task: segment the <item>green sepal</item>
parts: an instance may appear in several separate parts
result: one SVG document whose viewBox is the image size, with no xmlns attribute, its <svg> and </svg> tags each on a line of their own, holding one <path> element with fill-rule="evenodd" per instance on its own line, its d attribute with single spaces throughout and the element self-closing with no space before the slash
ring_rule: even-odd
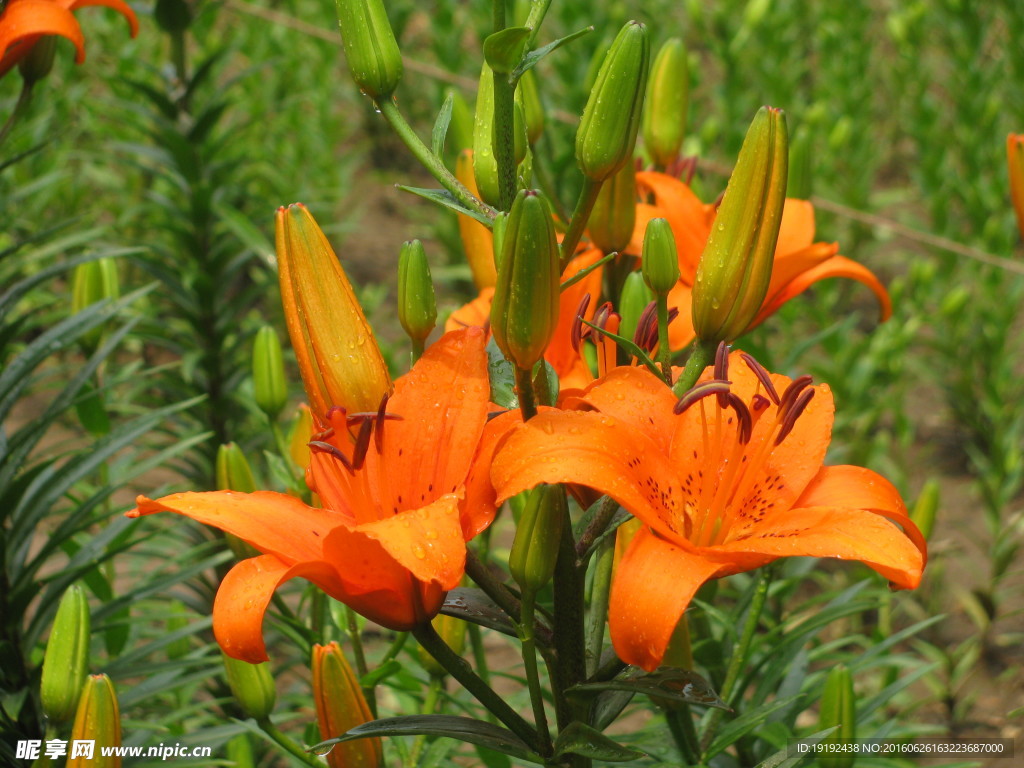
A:
<svg viewBox="0 0 1024 768">
<path fill-rule="evenodd" d="M 484 41 L 483 46 L 484 58 L 488 66 L 496 73 L 507 75 L 515 70 L 522 60 L 526 44 L 532 32 L 528 27 L 509 27 L 489 35 Z"/>
</svg>

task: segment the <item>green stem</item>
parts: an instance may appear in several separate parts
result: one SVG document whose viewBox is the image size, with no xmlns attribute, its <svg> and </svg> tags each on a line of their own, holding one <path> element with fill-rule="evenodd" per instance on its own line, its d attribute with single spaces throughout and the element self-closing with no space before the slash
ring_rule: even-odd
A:
<svg viewBox="0 0 1024 768">
<path fill-rule="evenodd" d="M 535 593 L 524 592 L 521 607 L 521 620 L 519 628 L 519 635 L 528 687 L 535 721 L 540 737 L 540 747 L 542 756 L 553 754 L 553 748 L 544 703 L 539 674 L 534 626 Z"/>
<path fill-rule="evenodd" d="M 23 81 L 21 90 L 15 105 L 10 115 L 3 125 L 0 129 L 0 144 L 1 146 L 9 134 L 15 123 L 25 112 L 31 100 L 32 90 L 32 84 L 27 81 Z"/>
<path fill-rule="evenodd" d="M 583 699 L 566 697 L 565 691 L 586 679 L 584 624 L 584 586 L 581 570 L 577 567 L 576 546 L 573 536 L 571 520 L 565 519 L 563 527 L 562 537 L 554 574 L 554 617 L 553 638 L 557 660 L 554 690 L 559 727 L 563 729 L 574 719 L 585 723 L 589 722 L 589 705 Z"/>
<path fill-rule="evenodd" d="M 381 666 L 397 656 L 404 646 L 409 636 L 409 632 L 405 631 L 396 633 L 395 637 L 383 656 L 377 666 Z"/>
<path fill-rule="evenodd" d="M 661 368 L 663 376 L 667 384 L 672 387 L 672 379 L 671 351 L 669 339 L 669 321 L 668 294 L 661 294 L 656 297 L 657 304 L 658 342 L 658 351 L 657 360 Z"/>
<path fill-rule="evenodd" d="M 430 715 L 435 713 L 440 699 L 440 696 L 444 689 L 444 677 L 431 675 L 427 695 L 421 710 L 422 714 Z M 419 758 L 426 743 L 427 738 L 426 734 L 421 734 L 415 740 L 409 755 L 408 765 L 413 768 L 417 765 Z"/>
<path fill-rule="evenodd" d="M 412 633 L 424 649 L 468 691 L 532 749 L 536 749 L 538 742 L 536 730 L 507 704 L 504 700 L 471 669 L 467 662 L 454 652 L 437 633 L 429 622 L 424 622 L 413 629 Z"/>
<path fill-rule="evenodd" d="M 527 41 L 526 50 L 529 51 L 534 47 L 538 32 L 551 3 L 551 0 L 533 0 L 531 9 L 526 22 L 525 26 L 531 29 L 531 33 Z"/>
<path fill-rule="evenodd" d="M 537 415 L 536 396 L 533 385 L 531 371 L 514 365 L 516 390 L 523 417 L 523 422 L 527 421 Z"/>
<path fill-rule="evenodd" d="M 510 83 L 507 73 L 492 72 L 493 84 L 493 128 L 494 152 L 497 169 L 499 192 L 499 207 L 504 211 L 509 211 L 516 193 L 516 170 L 514 152 L 514 85 Z M 505 0 L 492 0 L 493 14 L 493 33 L 501 32 L 506 26 Z"/>
<path fill-rule="evenodd" d="M 607 528 L 619 508 L 619 503 L 610 496 L 606 496 L 602 501 L 599 509 L 590 523 L 581 535 L 576 547 L 577 557 L 582 559 L 601 535 Z"/>
<path fill-rule="evenodd" d="M 577 203 L 570 221 L 569 226 L 560 246 L 561 262 L 561 268 L 563 272 L 573 256 L 584 232 L 600 190 L 604 182 L 585 178 Z"/>
<path fill-rule="evenodd" d="M 421 164 L 434 176 L 436 180 L 464 206 L 490 219 L 494 218 L 496 212 L 478 199 L 449 171 L 442 161 L 431 152 L 408 124 L 395 103 L 389 99 L 385 99 L 375 104 L 382 115 Z"/>
<path fill-rule="evenodd" d="M 256 721 L 258 727 L 266 733 L 270 738 L 287 752 L 307 765 L 317 768 L 323 768 L 323 762 L 318 758 L 302 749 L 298 744 L 281 731 L 267 717 Z"/>
<path fill-rule="evenodd" d="M 420 358 L 423 355 L 425 347 L 425 339 L 417 338 L 411 338 L 411 364 L 415 364 Z"/>
<path fill-rule="evenodd" d="M 326 607 L 326 596 L 319 588 L 314 587 L 310 603 L 311 625 L 311 630 L 316 642 L 322 644 L 325 642 L 325 629 L 327 622 L 325 621 Z"/>
<path fill-rule="evenodd" d="M 689 708 L 684 705 L 685 709 L 665 709 L 664 711 L 669 730 L 680 753 L 684 765 L 695 765 L 699 762 L 700 749 Z"/>
<path fill-rule="evenodd" d="M 504 584 L 496 578 L 487 566 L 479 560 L 471 550 L 467 550 L 465 570 L 467 574 L 509 617 L 515 620 L 520 616 L 521 612 L 520 602 Z"/>
<path fill-rule="evenodd" d="M 368 668 L 364 650 L 355 612 L 349 607 L 345 605 L 346 625 L 346 630 L 352 649 L 358 675 L 362 679 L 368 672 Z M 376 698 L 374 688 L 361 686 L 371 712 L 375 719 L 377 716 Z"/>
<path fill-rule="evenodd" d="M 615 551 L 615 538 L 610 536 L 602 542 L 598 549 L 596 565 L 592 576 L 590 607 L 588 619 L 586 651 L 587 657 L 587 676 L 593 675 L 596 671 L 602 655 L 610 592 L 610 587 Z"/>
<path fill-rule="evenodd" d="M 673 393 L 679 398 L 687 391 L 693 387 L 706 367 L 714 362 L 717 343 L 703 342 L 699 339 L 694 342 L 694 346 L 680 377 L 673 386 Z"/>
<path fill-rule="evenodd" d="M 758 627 L 771 580 L 771 568 L 767 567 L 762 569 L 756 589 L 753 595 L 741 636 L 732 656 L 720 694 L 721 699 L 729 706 L 735 708 L 733 700 L 738 692 L 736 687 L 747 660 L 751 643 Z M 709 713 L 701 747 L 706 750 L 714 736 L 718 723 L 724 714 L 724 710 L 715 708 Z M 701 758 L 707 760 L 706 752 Z"/>
</svg>

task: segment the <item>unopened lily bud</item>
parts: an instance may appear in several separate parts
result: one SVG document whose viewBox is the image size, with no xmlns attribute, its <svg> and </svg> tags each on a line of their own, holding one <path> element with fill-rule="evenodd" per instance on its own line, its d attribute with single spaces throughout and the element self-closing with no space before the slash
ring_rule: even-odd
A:
<svg viewBox="0 0 1024 768">
<path fill-rule="evenodd" d="M 666 296 L 676 285 L 680 276 L 675 238 L 667 219 L 657 218 L 650 221 L 645 230 L 642 251 L 642 274 L 647 285 L 656 296 Z"/>
<path fill-rule="evenodd" d="M 452 98 L 452 111 L 447 135 L 446 146 L 450 152 L 450 157 L 458 158 L 464 150 L 472 150 L 474 123 L 473 114 L 461 92 L 453 87 L 446 90 L 446 99 L 450 94 Z"/>
<path fill-rule="evenodd" d="M 115 260 L 111 258 L 101 258 L 78 265 L 72 272 L 72 284 L 71 313 L 75 314 L 100 301 L 117 299 L 120 294 L 119 279 Z M 94 350 L 99 344 L 103 334 L 103 328 L 101 326 L 92 329 L 81 337 L 79 343 L 88 351 Z"/>
<path fill-rule="evenodd" d="M 622 251 L 628 246 L 632 237 L 635 225 L 637 195 L 635 177 L 635 164 L 628 161 L 602 185 L 588 222 L 588 232 L 593 244 L 606 253 Z"/>
<path fill-rule="evenodd" d="M 226 755 L 228 763 L 236 768 L 255 768 L 256 764 L 256 760 L 251 741 L 247 733 L 240 733 L 228 741 L 226 745 Z"/>
<path fill-rule="evenodd" d="M 1024 134 L 1009 134 L 1007 141 L 1008 160 L 1011 195 L 1021 237 L 1024 238 Z"/>
<path fill-rule="evenodd" d="M 312 658 L 312 685 L 320 736 L 325 740 L 339 736 L 352 728 L 367 722 L 373 718 L 357 679 L 338 644 L 333 642 L 325 646 L 314 644 Z M 379 738 L 366 738 L 336 745 L 326 757 L 328 765 L 332 768 L 378 768 L 382 759 L 382 746 Z"/>
<path fill-rule="evenodd" d="M 191 7 L 187 0 L 157 0 L 154 10 L 154 18 L 158 26 L 166 33 L 174 35 L 183 33 L 191 25 L 193 16 Z"/>
<path fill-rule="evenodd" d="M 807 200 L 811 198 L 813 185 L 811 135 L 806 125 L 802 125 L 797 128 L 790 142 L 789 163 L 787 189 L 787 197 Z"/>
<path fill-rule="evenodd" d="M 90 612 L 83 588 L 73 585 L 65 591 L 59 604 L 44 656 L 40 691 L 43 711 L 50 720 L 62 723 L 74 716 L 88 669 L 90 625 Z"/>
<path fill-rule="evenodd" d="M 501 257 L 502 259 L 504 237 L 509 217 L 509 213 L 499 212 L 496 216 L 492 223 L 493 256 L 496 269 L 500 269 Z"/>
<path fill-rule="evenodd" d="M 478 221 L 469 216 L 458 214 L 458 222 L 460 235 L 476 288 L 480 290 L 494 286 L 496 279 L 493 236 L 490 230 Z M 471 150 L 465 150 L 460 153 L 456 162 L 456 176 L 474 195 L 478 195 L 473 166 L 473 154 Z"/>
<path fill-rule="evenodd" d="M 30 86 L 47 77 L 52 69 L 55 55 L 57 36 L 51 35 L 44 35 L 37 40 L 19 64 L 19 71 L 26 85 Z"/>
<path fill-rule="evenodd" d="M 343 269 L 329 243 L 310 213 L 301 203 L 277 209 L 276 244 L 282 300 L 286 322 L 310 405 L 321 418 L 331 406 L 340 406 L 351 412 L 375 412 L 384 395 L 392 389 L 390 376 L 373 334 Z"/>
<path fill-rule="evenodd" d="M 466 631 L 466 623 L 459 618 L 438 613 L 431 622 L 435 631 L 456 654 L 461 656 L 465 647 Z M 448 674 L 447 670 L 436 661 L 421 645 L 418 649 L 418 660 L 421 666 L 433 677 L 443 677 Z"/>
<path fill-rule="evenodd" d="M 673 37 L 666 41 L 655 58 L 648 83 L 643 115 L 642 127 L 644 146 L 656 164 L 667 167 L 678 158 L 684 137 L 687 123 L 689 76 L 687 51 L 681 39 Z"/>
<path fill-rule="evenodd" d="M 527 156 L 530 144 L 528 140 L 527 125 L 524 110 L 522 104 L 518 101 L 513 101 L 513 135 L 514 139 L 513 158 L 514 162 L 517 166 L 522 163 Z"/>
<path fill-rule="evenodd" d="M 255 337 L 253 348 L 253 377 L 255 402 L 271 421 L 275 420 L 287 403 L 288 392 L 281 345 L 277 332 L 273 327 L 267 325 L 260 328 Z"/>
<path fill-rule="evenodd" d="M 435 326 L 437 315 L 434 290 L 428 261 L 421 242 L 417 240 L 404 242 L 400 253 L 398 275 L 398 312 L 400 323 L 410 338 L 421 343 L 427 338 Z"/>
<path fill-rule="evenodd" d="M 261 720 L 269 716 L 273 709 L 276 699 L 276 693 L 269 662 L 254 664 L 230 657 L 222 653 L 227 682 L 236 702 L 246 717 Z"/>
<path fill-rule="evenodd" d="M 585 108 L 577 133 L 575 146 L 577 163 L 585 176 L 594 181 L 603 181 L 620 169 L 632 157 L 639 125 L 649 63 L 649 40 L 647 30 L 642 23 L 631 21 L 624 26 L 612 44 L 603 62 Z"/>
<path fill-rule="evenodd" d="M 641 272 L 634 271 L 627 275 L 620 295 L 619 306 L 619 312 L 621 319 L 617 333 L 627 338 L 632 338 L 636 330 L 638 322 L 645 309 L 654 299 L 654 295 L 648 286 Z"/>
<path fill-rule="evenodd" d="M 238 445 L 232 442 L 220 446 L 217 453 L 216 462 L 216 482 L 219 490 L 229 490 L 250 493 L 257 489 L 255 479 L 248 461 Z"/>
<path fill-rule="evenodd" d="M 473 160 L 475 181 L 481 199 L 489 205 L 498 206 L 500 198 L 497 159 L 494 147 L 494 99 L 493 72 L 485 62 L 482 67 L 478 88 L 474 120 L 473 147 Z"/>
<path fill-rule="evenodd" d="M 296 466 L 303 469 L 310 465 L 310 450 L 308 444 L 312 439 L 313 430 L 312 413 L 308 406 L 300 405 L 295 415 L 288 433 L 288 443 L 289 455 Z"/>
<path fill-rule="evenodd" d="M 361 91 L 376 101 L 390 97 L 401 79 L 403 72 L 402 57 L 382 0 L 336 0 L 342 37 L 347 61 L 354 80 Z"/>
<path fill-rule="evenodd" d="M 69 742 L 90 741 L 101 747 L 121 747 L 120 713 L 115 691 L 110 678 L 105 674 L 89 676 L 86 680 L 81 693 Z M 97 748 L 87 756 L 81 753 L 68 759 L 65 768 L 120 768 L 122 761 L 120 755 L 105 755 Z"/>
<path fill-rule="evenodd" d="M 539 140 L 543 133 L 545 121 L 545 115 L 537 84 L 535 72 L 531 69 L 526 71 L 519 80 L 516 95 L 521 101 L 525 116 L 529 144 L 533 146 Z"/>
<path fill-rule="evenodd" d="M 544 587 L 552 578 L 557 559 L 562 530 L 567 513 L 565 490 L 559 485 L 542 485 L 531 491 L 517 525 L 515 536 L 509 558 L 509 571 L 524 593 L 535 593 Z"/>
<path fill-rule="evenodd" d="M 938 481 L 933 478 L 928 480 L 923 487 L 910 514 L 912 522 L 916 524 L 925 540 L 929 539 L 933 530 L 940 500 L 940 487 Z"/>
<path fill-rule="evenodd" d="M 819 725 L 821 730 L 839 726 L 836 730 L 824 738 L 823 744 L 841 744 L 848 743 L 856 738 L 856 724 L 855 695 L 850 671 L 841 663 L 830 671 L 825 682 L 820 706 Z M 848 768 L 854 763 L 854 754 L 839 752 L 832 753 L 823 752 L 819 762 L 823 768 Z"/>
<path fill-rule="evenodd" d="M 560 290 L 558 249 L 552 219 L 547 203 L 534 190 L 524 190 L 517 195 L 508 218 L 503 239 L 496 288 L 491 311 L 491 329 L 496 342 L 506 357 L 522 370 L 531 370 L 534 364 L 541 359 L 554 333 L 558 318 Z"/>
<path fill-rule="evenodd" d="M 774 263 L 774 255 L 780 228 L 787 181 L 788 147 L 785 117 L 781 110 L 763 106 L 757 113 L 745 139 L 699 264 L 693 292 L 692 318 L 697 337 L 706 344 L 733 340 L 743 333 L 756 317 L 767 293 Z"/>
</svg>

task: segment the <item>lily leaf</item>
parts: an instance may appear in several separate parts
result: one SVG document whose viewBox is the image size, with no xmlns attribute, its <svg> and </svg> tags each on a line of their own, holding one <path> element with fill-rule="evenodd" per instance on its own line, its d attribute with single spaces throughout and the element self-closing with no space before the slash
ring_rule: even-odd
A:
<svg viewBox="0 0 1024 768">
<path fill-rule="evenodd" d="M 719 697 L 706 680 L 693 671 L 664 667 L 652 673 L 628 676 L 611 680 L 606 682 L 578 684 L 568 689 L 568 693 L 578 695 L 596 694 L 608 690 L 628 692 L 677 701 L 714 707 L 729 711 L 729 707 Z"/>
<path fill-rule="evenodd" d="M 507 614 L 480 589 L 460 587 L 449 591 L 441 608 L 441 614 L 455 617 L 502 633 L 513 637 L 517 637 L 516 629 Z"/>
<path fill-rule="evenodd" d="M 360 678 L 360 686 L 364 688 L 372 688 L 388 677 L 403 669 L 403 664 L 395 659 L 390 659 L 385 663 Z"/>
<path fill-rule="evenodd" d="M 657 366 L 643 350 L 631 340 L 602 329 L 590 322 L 581 318 L 582 323 L 606 336 L 610 338 L 631 356 L 635 357 L 657 376 L 661 377 L 661 372 Z"/>
<path fill-rule="evenodd" d="M 450 123 L 452 115 L 454 100 L 454 92 L 449 91 L 444 101 L 436 119 L 432 130 L 431 151 L 435 156 L 440 157 L 443 150 L 445 140 Z"/>
<path fill-rule="evenodd" d="M 391 736 L 429 735 L 447 737 L 484 747 L 528 762 L 543 765 L 544 759 L 531 751 L 527 745 L 509 730 L 487 722 L 461 717 L 446 715 L 415 715 L 386 718 L 371 721 L 351 729 L 341 736 L 324 741 L 310 747 L 309 751 L 319 755 L 326 755 L 337 744 L 361 738 Z"/>
<path fill-rule="evenodd" d="M 437 204 L 468 216 L 483 224 L 489 228 L 493 226 L 493 222 L 484 215 L 468 208 L 461 203 L 447 190 L 420 188 L 398 184 L 398 188 L 429 200 Z"/>
<path fill-rule="evenodd" d="M 515 373 L 513 364 L 506 359 L 492 336 L 485 348 L 488 356 L 488 368 L 491 402 L 508 409 L 515 409 L 519 407 L 518 395 L 515 390 Z M 543 363 L 547 377 L 548 389 L 556 398 L 559 390 L 559 383 L 557 374 L 549 363 L 545 359 Z"/>
<path fill-rule="evenodd" d="M 818 732 L 802 739 L 773 754 L 760 763 L 756 768 L 794 768 L 815 754 L 810 750 L 804 755 L 792 755 L 791 751 L 801 744 L 814 745 L 818 743 L 840 726 L 834 726 Z"/>
<path fill-rule="evenodd" d="M 510 27 L 490 35 L 484 40 L 483 49 L 485 61 L 495 73 L 507 74 L 513 71 L 521 62 L 526 43 L 531 33 L 530 29 L 526 27 Z"/>
<path fill-rule="evenodd" d="M 527 71 L 535 66 L 545 57 L 560 47 L 594 30 L 594 26 L 589 26 L 532 51 L 526 54 L 510 76 L 510 82 L 516 82 Z"/>
<path fill-rule="evenodd" d="M 624 746 L 594 729 L 578 721 L 574 721 L 560 732 L 554 746 L 556 759 L 572 754 L 608 762 L 627 762 L 646 756 L 642 753 Z"/>
</svg>

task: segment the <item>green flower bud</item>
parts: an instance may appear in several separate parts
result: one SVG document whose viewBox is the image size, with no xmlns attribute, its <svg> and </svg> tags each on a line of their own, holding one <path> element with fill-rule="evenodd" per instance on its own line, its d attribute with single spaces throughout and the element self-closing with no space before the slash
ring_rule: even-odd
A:
<svg viewBox="0 0 1024 768">
<path fill-rule="evenodd" d="M 910 514 L 911 519 L 916 525 L 925 539 L 929 539 L 933 530 L 940 500 L 940 487 L 938 481 L 932 478 L 925 483 Z"/>
<path fill-rule="evenodd" d="M 222 652 L 227 681 L 235 701 L 246 716 L 258 720 L 266 718 L 272 712 L 276 698 L 276 693 L 269 662 L 254 664 L 227 656 Z"/>
<path fill-rule="evenodd" d="M 667 295 L 670 290 L 675 287 L 680 277 L 677 248 L 674 236 L 668 221 L 662 217 L 651 220 L 646 227 L 642 250 L 642 274 L 647 285 L 655 295 Z"/>
<path fill-rule="evenodd" d="M 496 287 L 491 313 L 491 328 L 495 340 L 507 359 L 523 370 L 529 370 L 540 360 L 554 333 L 558 317 L 560 289 L 558 248 L 552 219 L 547 203 L 534 190 L 524 190 L 516 196 L 508 218 L 502 244 Z"/>
<path fill-rule="evenodd" d="M 192 12 L 188 0 L 157 0 L 154 11 L 154 17 L 157 24 L 166 34 L 179 35 L 188 29 L 192 22 Z"/>
<path fill-rule="evenodd" d="M 251 741 L 247 733 L 240 733 L 228 741 L 226 745 L 226 755 L 228 763 L 235 766 L 235 768 L 256 768 L 256 760 Z"/>
<path fill-rule="evenodd" d="M 78 265 L 72 272 L 72 284 L 71 313 L 75 314 L 100 301 L 117 299 L 120 294 L 119 281 L 116 262 L 111 258 L 101 258 Z M 99 344 L 103 334 L 103 329 L 101 325 L 93 329 L 81 337 L 79 343 L 88 351 L 94 350 Z"/>
<path fill-rule="evenodd" d="M 34 43 L 28 53 L 19 63 L 19 71 L 26 85 L 32 85 L 48 76 L 52 68 L 55 55 L 57 36 L 51 35 L 44 35 Z"/>
<path fill-rule="evenodd" d="M 89 659 L 90 615 L 88 604 L 83 589 L 77 585 L 73 585 L 65 591 L 59 604 L 44 656 L 41 683 L 41 701 L 44 713 L 50 720 L 58 722 L 69 720 L 75 713 L 86 677 Z"/>
<path fill-rule="evenodd" d="M 755 319 L 767 294 L 781 222 L 787 180 L 788 146 L 785 117 L 781 110 L 763 106 L 757 113 L 745 139 L 699 264 L 693 291 L 692 317 L 696 335 L 705 343 L 729 342 L 740 336 Z"/>
<path fill-rule="evenodd" d="M 403 75 L 403 64 L 401 54 L 383 4 L 381 0 L 337 0 L 337 9 L 346 57 L 354 80 L 362 92 L 377 101 L 390 97 Z"/>
<path fill-rule="evenodd" d="M 524 111 L 521 103 L 517 101 L 513 101 L 513 136 L 514 140 L 513 155 L 514 162 L 517 166 L 525 160 L 530 146 L 528 138 L 527 125 Z"/>
<path fill-rule="evenodd" d="M 831 670 L 826 678 L 820 706 L 819 725 L 821 731 L 835 726 L 840 726 L 823 740 L 823 744 L 838 744 L 851 741 L 856 738 L 856 726 L 855 697 L 851 674 L 845 666 L 841 664 Z M 819 762 L 822 768 L 849 768 L 854 762 L 853 754 L 834 753 L 819 757 Z"/>
<path fill-rule="evenodd" d="M 218 489 L 251 493 L 257 490 L 257 485 L 249 463 L 238 445 L 234 443 L 228 443 L 220 446 L 216 455 L 215 478 Z M 240 538 L 230 533 L 224 533 L 224 538 L 235 557 L 241 560 L 256 556 L 260 554 L 256 549 Z"/>
<path fill-rule="evenodd" d="M 624 251 L 631 241 L 635 225 L 637 197 L 634 162 L 625 162 L 619 171 L 607 179 L 601 187 L 587 225 L 590 238 L 594 244 L 605 253 Z"/>
<path fill-rule="evenodd" d="M 533 146 L 539 140 L 543 133 L 545 121 L 545 115 L 537 84 L 535 72 L 531 69 L 526 71 L 519 81 L 516 93 L 522 104 L 526 120 L 527 132 L 529 144 Z"/>
<path fill-rule="evenodd" d="M 626 276 L 620 295 L 619 306 L 619 312 L 621 317 L 618 334 L 629 339 L 633 338 L 639 320 L 644 310 L 655 297 L 648 286 L 641 272 L 633 271 Z"/>
<path fill-rule="evenodd" d="M 642 122 L 642 131 L 645 147 L 655 163 L 664 167 L 669 165 L 678 158 L 684 137 L 687 123 L 689 81 L 688 58 L 682 39 L 672 37 L 664 43 L 655 58 L 648 83 Z"/>
<path fill-rule="evenodd" d="M 812 170 L 812 149 L 810 133 L 806 125 L 801 125 L 795 132 L 790 144 L 789 164 L 787 190 L 787 197 L 806 200 L 811 198 L 813 181 Z"/>
<path fill-rule="evenodd" d="M 70 741 L 93 740 L 98 746 L 109 747 L 121 746 L 120 713 L 115 691 L 110 678 L 105 674 L 89 676 L 84 685 L 78 705 L 71 733 Z M 67 759 L 66 768 L 120 768 L 122 761 L 120 756 L 103 756 L 98 748 L 88 757 L 81 755 Z"/>
<path fill-rule="evenodd" d="M 459 618 L 438 613 L 431 622 L 435 631 L 456 654 L 461 656 L 465 647 L 466 631 L 466 623 Z M 417 657 L 420 664 L 432 677 L 445 677 L 449 672 L 435 660 L 421 645 L 418 649 Z"/>
<path fill-rule="evenodd" d="M 639 126 L 649 62 L 649 42 L 647 30 L 643 24 L 633 21 L 623 27 L 610 48 L 598 73 L 597 80 L 587 102 L 576 136 L 576 160 L 583 174 L 591 180 L 602 181 L 618 171 L 632 156 Z"/>
<path fill-rule="evenodd" d="M 526 505 L 519 519 L 509 559 L 509 571 L 524 593 L 535 593 L 544 587 L 552 578 L 557 558 L 562 531 L 567 512 L 565 492 L 560 485 L 541 485 L 530 492 Z"/>
<path fill-rule="evenodd" d="M 492 206 L 498 206 L 500 196 L 496 154 L 494 150 L 494 103 L 493 76 L 491 68 L 485 63 L 482 67 L 478 88 L 474 120 L 473 145 L 473 155 L 474 173 L 479 194 L 482 200 Z"/>
<path fill-rule="evenodd" d="M 493 221 L 492 228 L 492 242 L 494 262 L 496 271 L 499 268 L 502 256 L 502 248 L 504 241 L 504 237 L 509 216 L 507 213 L 499 212 Z"/>
<path fill-rule="evenodd" d="M 287 403 L 288 393 L 281 344 L 278 336 L 273 327 L 266 325 L 259 329 L 256 335 L 253 348 L 253 366 L 254 398 L 257 405 L 268 417 L 271 421 L 275 420 Z"/>
<path fill-rule="evenodd" d="M 437 315 L 434 290 L 428 261 L 420 240 L 412 240 L 404 243 L 400 253 L 398 273 L 398 312 L 400 323 L 410 338 L 421 343 L 427 338 L 435 326 Z"/>
</svg>

